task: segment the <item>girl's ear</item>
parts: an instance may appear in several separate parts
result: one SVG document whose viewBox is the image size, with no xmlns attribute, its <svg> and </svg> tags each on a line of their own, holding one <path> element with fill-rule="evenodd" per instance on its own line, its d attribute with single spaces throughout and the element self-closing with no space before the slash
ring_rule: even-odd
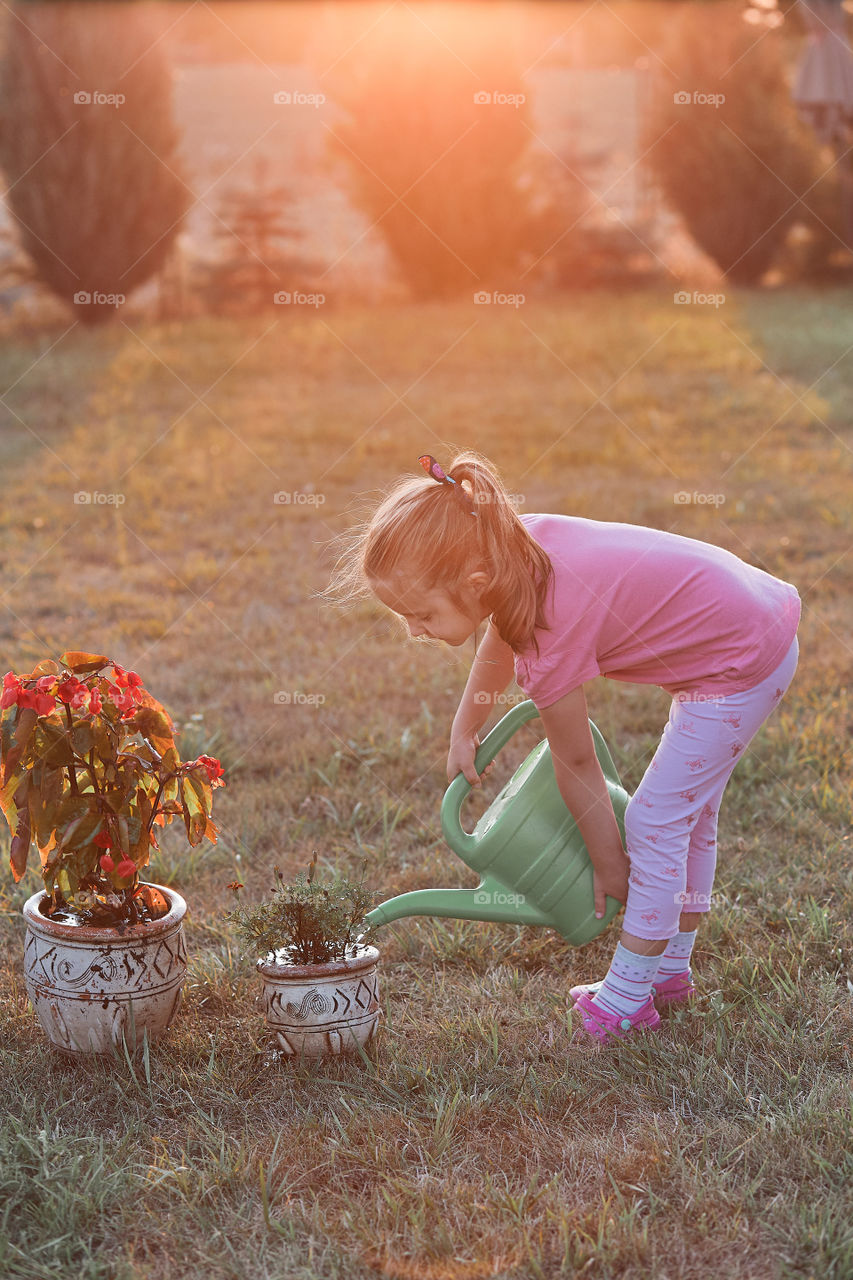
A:
<svg viewBox="0 0 853 1280">
<path fill-rule="evenodd" d="M 478 594 L 481 594 L 489 586 L 489 575 L 483 570 L 476 570 L 469 574 L 466 581 L 470 588 Z"/>
</svg>

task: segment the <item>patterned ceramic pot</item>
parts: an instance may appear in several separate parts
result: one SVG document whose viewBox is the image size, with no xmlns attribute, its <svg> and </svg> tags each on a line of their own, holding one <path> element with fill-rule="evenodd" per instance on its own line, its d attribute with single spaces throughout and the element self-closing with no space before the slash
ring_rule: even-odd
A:
<svg viewBox="0 0 853 1280">
<path fill-rule="evenodd" d="M 356 1045 L 365 1046 L 375 1035 L 380 1016 L 377 968 L 380 954 L 375 947 L 367 946 L 355 958 L 318 965 L 281 965 L 262 960 L 257 965 L 262 980 L 265 1016 L 275 1047 L 287 1055 L 314 1058 L 356 1051 Z"/>
<path fill-rule="evenodd" d="M 52 1045 L 68 1055 L 107 1054 L 124 1039 L 131 1050 L 142 1043 L 144 1031 L 150 1040 L 158 1039 L 172 1022 L 179 1007 L 186 970 L 186 951 L 182 928 L 187 904 L 177 892 L 163 886 L 149 885 L 149 898 L 166 902 L 170 910 L 156 921 L 125 926 L 97 927 L 54 921 L 40 910 L 48 897 L 43 890 L 30 898 L 22 908 L 27 926 L 25 949 L 25 982 L 30 999 Z"/>
</svg>

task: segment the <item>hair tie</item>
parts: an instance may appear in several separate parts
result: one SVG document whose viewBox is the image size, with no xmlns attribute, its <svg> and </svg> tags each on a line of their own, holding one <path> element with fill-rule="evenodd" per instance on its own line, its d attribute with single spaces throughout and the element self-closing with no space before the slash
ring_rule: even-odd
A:
<svg viewBox="0 0 853 1280">
<path fill-rule="evenodd" d="M 478 513 L 474 509 L 473 501 L 460 484 L 447 475 L 435 458 L 430 455 L 421 455 L 417 460 L 428 475 L 438 483 L 454 487 L 455 491 L 462 500 L 470 514 L 476 518 Z"/>
</svg>

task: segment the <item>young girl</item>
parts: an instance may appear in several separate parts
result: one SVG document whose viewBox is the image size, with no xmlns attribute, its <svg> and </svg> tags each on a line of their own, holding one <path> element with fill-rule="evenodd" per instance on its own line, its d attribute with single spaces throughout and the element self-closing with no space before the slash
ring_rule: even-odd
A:
<svg viewBox="0 0 853 1280">
<path fill-rule="evenodd" d="M 475 453 L 462 453 L 446 473 L 429 455 L 420 460 L 428 475 L 404 480 L 382 502 L 345 559 L 338 580 L 351 589 L 365 586 L 407 623 L 409 632 L 459 646 L 475 636 L 475 660 L 453 722 L 447 766 L 448 780 L 462 772 L 475 787 L 481 781 L 473 765 L 481 727 L 512 677 L 537 706 L 548 738 L 559 790 L 580 829 L 593 865 L 596 915 L 604 915 L 606 894 L 626 904 L 623 931 L 604 980 L 570 990 L 581 1019 L 578 1036 L 609 1040 L 659 1026 L 658 1004 L 690 999 L 695 991 L 689 962 L 700 917 L 709 910 L 716 862 L 717 820 L 725 784 L 750 741 L 781 699 L 796 670 L 801 602 L 796 588 L 720 548 L 688 537 L 631 524 L 548 514 L 517 515 L 494 469 Z M 583 684 L 596 677 L 660 686 L 673 698 L 659 746 L 626 810 L 624 848 L 591 736 Z M 485 637 L 476 649 L 476 629 L 487 619 Z"/>
</svg>

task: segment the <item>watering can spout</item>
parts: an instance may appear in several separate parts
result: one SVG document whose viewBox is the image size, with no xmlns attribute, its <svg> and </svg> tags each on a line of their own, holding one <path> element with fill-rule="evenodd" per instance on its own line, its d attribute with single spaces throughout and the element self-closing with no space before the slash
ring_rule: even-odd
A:
<svg viewBox="0 0 853 1280">
<path fill-rule="evenodd" d="M 366 921 L 371 928 L 390 923 L 401 918 L 422 915 L 523 924 L 545 924 L 542 913 L 520 895 L 484 881 L 479 887 L 468 889 L 427 889 L 408 892 L 384 902 L 367 914 Z"/>
</svg>

